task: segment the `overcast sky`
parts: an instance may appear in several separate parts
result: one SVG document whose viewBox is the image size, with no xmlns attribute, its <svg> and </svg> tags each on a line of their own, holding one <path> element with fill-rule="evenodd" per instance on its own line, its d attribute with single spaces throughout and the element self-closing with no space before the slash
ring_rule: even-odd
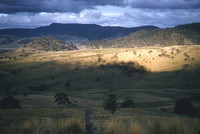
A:
<svg viewBox="0 0 200 134">
<path fill-rule="evenodd" d="M 34 28 L 40 26 L 48 25 L 52 23 L 75 23 L 94 24 L 98 24 L 104 26 L 117 26 L 132 27 L 144 25 L 154 25 L 163 28 L 168 27 L 172 27 L 176 25 L 196 22 L 200 22 L 200 0 L 0 0 L 0 28 Z"/>
</svg>

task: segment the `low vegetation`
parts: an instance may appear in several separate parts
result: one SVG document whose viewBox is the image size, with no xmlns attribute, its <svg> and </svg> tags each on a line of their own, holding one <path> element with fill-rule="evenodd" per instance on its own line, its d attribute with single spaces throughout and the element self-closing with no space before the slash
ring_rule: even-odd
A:
<svg viewBox="0 0 200 134">
<path fill-rule="evenodd" d="M 60 93 L 56 93 L 56 95 L 54 95 L 55 101 L 57 104 L 58 105 L 64 105 L 62 106 L 67 105 L 68 105 L 72 103 L 68 97 L 67 94 L 66 94 L 62 92 Z"/>
<path fill-rule="evenodd" d="M 196 116 L 196 112 L 197 112 L 194 106 L 193 104 L 192 106 L 191 100 L 187 98 L 182 99 L 178 100 L 177 99 L 176 104 L 174 109 L 174 113 L 184 115 Z"/>
<path fill-rule="evenodd" d="M 131 98 L 133 97 L 128 96 L 123 100 L 125 101 L 121 103 L 121 108 L 134 108 L 135 107 L 135 103 L 133 99 Z"/>
<path fill-rule="evenodd" d="M 2 99 L 0 102 L 0 108 L 5 109 L 20 108 L 21 108 L 20 103 L 20 101 L 12 96 L 8 96 L 3 98 Z"/>
<path fill-rule="evenodd" d="M 117 99 L 116 96 L 113 94 L 108 94 L 106 99 L 103 103 L 103 105 L 104 109 L 110 111 L 114 116 L 117 109 L 117 101 L 116 103 Z"/>
</svg>

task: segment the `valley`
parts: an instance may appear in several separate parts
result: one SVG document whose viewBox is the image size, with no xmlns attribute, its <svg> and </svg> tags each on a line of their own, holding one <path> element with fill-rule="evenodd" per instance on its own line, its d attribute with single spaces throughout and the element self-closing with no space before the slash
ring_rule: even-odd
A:
<svg viewBox="0 0 200 134">
<path fill-rule="evenodd" d="M 166 42 L 173 44 L 156 45 L 151 40 L 147 39 L 151 45 L 132 45 L 127 38 L 134 39 L 131 35 L 118 38 L 95 41 L 91 41 L 94 45 L 86 44 L 66 43 L 51 36 L 45 37 L 45 36 L 37 38 L 30 42 L 11 51 L 0 54 L 0 101 L 6 96 L 12 96 L 20 101 L 21 109 L 0 109 L 0 133 L 12 133 L 16 132 L 23 133 L 59 133 L 71 131 L 78 134 L 85 132 L 84 120 L 84 110 L 87 108 L 92 108 L 94 112 L 95 126 L 95 133 L 104 134 L 121 133 L 128 134 L 137 131 L 141 134 L 158 134 L 157 127 L 160 127 L 160 132 L 171 132 L 172 127 L 178 134 L 182 133 L 189 134 L 198 134 L 199 130 L 200 102 L 199 104 L 200 86 L 199 80 L 200 78 L 200 46 L 194 42 L 187 44 L 190 41 L 186 40 L 183 44 L 177 44 L 179 38 L 176 38 L 175 43 L 171 42 Z M 186 99 L 191 100 L 191 105 L 195 107 L 196 112 L 195 115 L 181 115 L 174 112 L 177 100 Z M 117 98 L 116 102 L 117 108 L 114 118 L 110 112 L 104 109 L 103 103 L 109 94 L 114 94 Z M 70 99 L 71 104 L 62 106 L 56 104 L 54 96 L 57 93 L 66 93 Z M 134 99 L 134 108 L 125 108 L 121 107 L 126 97 L 130 97 Z M 114 46 L 107 44 L 107 47 L 101 47 L 106 45 L 102 41 L 111 42 Z M 128 41 L 124 44 L 119 42 L 124 40 Z M 138 30 L 139 33 L 145 33 L 150 31 L 143 32 Z M 113 39 L 118 41 L 113 43 Z M 115 46 L 117 44 L 121 44 L 121 46 Z M 134 36 L 138 34 L 136 31 Z"/>
</svg>

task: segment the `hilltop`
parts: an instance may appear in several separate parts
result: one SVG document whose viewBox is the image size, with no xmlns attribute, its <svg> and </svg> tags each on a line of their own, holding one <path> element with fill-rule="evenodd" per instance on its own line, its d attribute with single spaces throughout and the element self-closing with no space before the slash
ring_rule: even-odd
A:
<svg viewBox="0 0 200 134">
<path fill-rule="evenodd" d="M 76 50 L 77 48 L 76 46 L 71 43 L 65 43 L 53 37 L 47 36 L 49 37 L 40 37 L 35 39 L 29 43 L 17 49 L 10 53 L 10 55 L 18 55 L 16 54 L 23 55 L 28 55 L 36 53 L 52 51 L 67 51 Z"/>
<path fill-rule="evenodd" d="M 91 41 L 82 43 L 82 45 L 84 45 L 90 48 L 108 48 L 112 47 L 116 48 L 120 47 L 121 48 L 125 47 L 152 46 L 162 46 L 181 45 L 199 45 L 200 43 L 200 23 L 192 23 L 194 24 L 189 24 L 177 26 L 173 28 L 159 29 L 144 30 L 138 31 L 129 35 L 113 39 L 109 39 L 96 41 Z"/>
</svg>

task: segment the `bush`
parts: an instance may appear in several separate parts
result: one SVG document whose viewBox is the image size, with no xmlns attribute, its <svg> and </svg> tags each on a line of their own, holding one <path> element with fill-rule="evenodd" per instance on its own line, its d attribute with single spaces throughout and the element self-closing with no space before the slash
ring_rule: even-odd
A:
<svg viewBox="0 0 200 134">
<path fill-rule="evenodd" d="M 3 98 L 0 103 L 0 107 L 4 109 L 15 108 L 21 108 L 20 103 L 20 101 L 11 96 L 6 96 L 8 97 Z"/>
<path fill-rule="evenodd" d="M 131 97 L 127 96 L 124 101 L 124 102 L 121 103 L 121 108 L 134 108 L 135 107 L 135 103 L 133 99 Z"/>
<path fill-rule="evenodd" d="M 56 101 L 57 105 L 63 105 L 63 108 L 66 103 L 68 105 L 72 103 L 68 97 L 68 95 L 62 92 L 60 93 L 56 93 L 56 95 L 54 95 L 55 103 Z"/>
<path fill-rule="evenodd" d="M 174 113 L 178 114 L 185 115 L 195 116 L 196 113 L 195 108 L 192 104 L 190 99 L 181 99 L 177 101 L 176 100 L 176 104 L 174 108 Z"/>
<path fill-rule="evenodd" d="M 107 97 L 105 101 L 104 100 L 103 105 L 104 109 L 110 111 L 114 116 L 116 109 L 117 111 L 117 105 L 116 101 L 117 99 L 115 95 L 114 94 L 111 94 L 107 95 Z"/>
</svg>

